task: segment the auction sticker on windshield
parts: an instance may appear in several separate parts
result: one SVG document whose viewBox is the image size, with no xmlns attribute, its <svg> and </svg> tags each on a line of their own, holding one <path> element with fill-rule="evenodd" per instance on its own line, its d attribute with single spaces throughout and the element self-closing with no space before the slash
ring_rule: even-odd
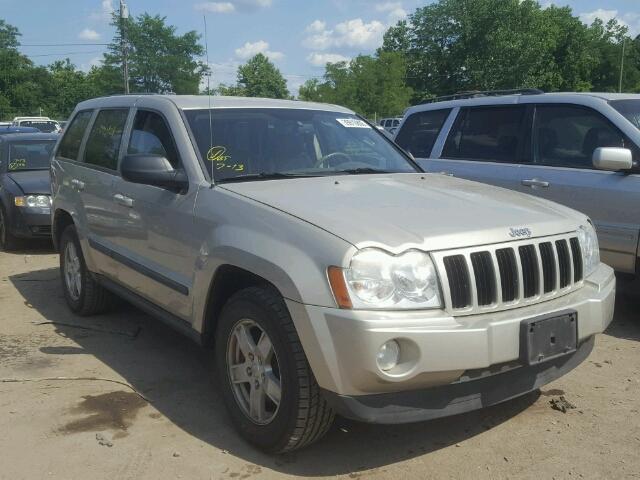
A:
<svg viewBox="0 0 640 480">
<path fill-rule="evenodd" d="M 365 122 L 359 119 L 345 118 L 339 118 L 337 119 L 336 119 L 340 124 L 347 128 L 370 128 L 370 126 Z"/>
</svg>

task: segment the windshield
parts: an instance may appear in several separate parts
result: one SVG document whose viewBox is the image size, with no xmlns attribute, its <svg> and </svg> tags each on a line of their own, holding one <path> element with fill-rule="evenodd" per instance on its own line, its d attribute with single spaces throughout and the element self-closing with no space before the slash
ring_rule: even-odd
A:
<svg viewBox="0 0 640 480">
<path fill-rule="evenodd" d="M 55 144 L 55 140 L 41 141 L 27 141 L 10 143 L 7 169 L 10 172 L 24 170 L 37 170 L 48 169 L 50 165 L 50 158 L 52 150 Z"/>
<path fill-rule="evenodd" d="M 19 123 L 21 127 L 31 127 L 35 128 L 44 133 L 56 133 L 59 129 L 57 122 L 51 121 L 23 121 Z"/>
<path fill-rule="evenodd" d="M 243 178 L 287 178 L 291 176 L 310 176 L 387 172 L 416 172 L 417 168 L 374 128 L 354 115 L 332 112 L 295 109 L 212 109 L 211 128 L 209 110 L 186 110 L 185 113 L 203 157 L 210 167 L 215 181 L 230 181 Z"/>
<path fill-rule="evenodd" d="M 613 108 L 614 108 L 632 123 L 636 128 L 640 129 L 640 99 L 636 100 L 618 100 L 609 102 Z"/>
</svg>

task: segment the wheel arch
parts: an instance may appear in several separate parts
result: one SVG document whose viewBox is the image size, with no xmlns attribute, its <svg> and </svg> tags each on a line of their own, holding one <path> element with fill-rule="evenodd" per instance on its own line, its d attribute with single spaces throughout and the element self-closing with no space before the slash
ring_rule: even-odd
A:
<svg viewBox="0 0 640 480">
<path fill-rule="evenodd" d="M 59 248 L 60 240 L 63 232 L 69 225 L 73 225 L 74 221 L 72 215 L 64 209 L 59 209 L 55 211 L 54 217 L 52 223 L 52 239 L 54 247 L 57 251 Z"/>
<path fill-rule="evenodd" d="M 207 295 L 203 314 L 201 339 L 204 346 L 210 346 L 213 344 L 219 315 L 227 301 L 236 293 L 247 288 L 259 286 L 260 287 L 272 289 L 282 296 L 282 292 L 278 289 L 276 285 L 262 276 L 252 272 L 244 268 L 230 264 L 223 264 L 217 268 L 210 283 Z"/>
</svg>

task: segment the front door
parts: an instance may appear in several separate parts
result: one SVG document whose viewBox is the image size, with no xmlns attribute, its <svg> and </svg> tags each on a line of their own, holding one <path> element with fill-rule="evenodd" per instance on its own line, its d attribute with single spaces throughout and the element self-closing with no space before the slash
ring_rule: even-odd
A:
<svg viewBox="0 0 640 480">
<path fill-rule="evenodd" d="M 116 241 L 118 252 L 124 257 L 119 269 L 119 277 L 131 290 L 177 316 L 187 320 L 191 315 L 190 295 L 193 282 L 195 265 L 200 245 L 193 236 L 193 212 L 197 190 L 196 185 L 191 185 L 187 192 L 178 192 L 154 186 L 130 183 L 119 177 L 114 187 L 115 209 L 123 227 Z M 138 109 L 135 114 L 126 149 L 126 154 L 160 155 L 166 157 L 176 169 L 182 168 L 180 157 L 167 123 L 161 114 L 150 110 Z"/>
<path fill-rule="evenodd" d="M 520 181 L 522 191 L 554 201 L 578 210 L 589 216 L 595 224 L 599 238 L 602 260 L 619 271 L 634 273 L 636 265 L 636 254 L 640 229 L 640 212 L 636 207 L 640 201 L 640 177 L 639 173 L 601 171 L 594 168 L 592 162 L 593 151 L 599 147 L 632 147 L 626 137 L 602 115 L 591 108 L 573 105 L 538 105 L 536 109 L 533 130 L 533 163 L 522 169 Z"/>
</svg>

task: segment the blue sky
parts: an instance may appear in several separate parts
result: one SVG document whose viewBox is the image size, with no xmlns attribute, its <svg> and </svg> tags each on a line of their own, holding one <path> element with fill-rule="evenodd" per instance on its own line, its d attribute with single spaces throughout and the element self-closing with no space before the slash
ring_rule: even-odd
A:
<svg viewBox="0 0 640 480">
<path fill-rule="evenodd" d="M 431 2 L 422 0 L 147 0 L 127 0 L 130 12 L 135 15 L 145 12 L 162 15 L 181 32 L 192 30 L 203 31 L 203 14 L 207 17 L 209 36 L 209 58 L 214 70 L 214 82 L 234 83 L 237 66 L 255 53 L 262 52 L 269 56 L 285 75 L 293 92 L 307 79 L 322 75 L 326 61 L 336 61 L 350 58 L 360 53 L 371 53 L 380 45 L 384 31 L 398 20 L 418 7 Z M 109 43 L 114 33 L 109 24 L 109 13 L 119 5 L 119 0 L 0 0 L 0 17 L 19 28 L 23 35 L 21 51 L 42 65 L 67 57 L 80 68 L 86 69 L 99 62 L 105 46 L 88 44 Z M 607 0 L 606 4 L 600 0 L 553 0 L 555 4 L 568 5 L 588 23 L 598 16 L 606 20 L 615 17 L 628 25 L 634 34 L 640 34 L 640 0 Z M 543 6 L 553 2 L 542 0 Z M 53 45 L 49 44 L 85 44 L 79 45 Z"/>
</svg>

